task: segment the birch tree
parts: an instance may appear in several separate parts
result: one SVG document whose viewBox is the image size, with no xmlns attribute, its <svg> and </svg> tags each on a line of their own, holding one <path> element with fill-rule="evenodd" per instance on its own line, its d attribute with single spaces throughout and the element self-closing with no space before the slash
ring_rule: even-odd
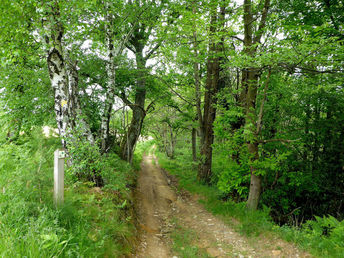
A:
<svg viewBox="0 0 344 258">
<path fill-rule="evenodd" d="M 101 126 L 100 130 L 101 146 L 102 152 L 108 151 L 109 139 L 109 125 L 111 117 L 112 108 L 115 103 L 115 96 L 119 94 L 119 89 L 116 90 L 116 74 L 117 62 L 118 58 L 122 53 L 128 41 L 132 34 L 132 29 L 127 24 L 128 17 L 133 14 L 123 13 L 120 15 L 114 13 L 120 8 L 115 8 L 113 3 L 109 2 L 104 2 L 105 10 L 105 25 L 107 56 L 107 66 L 106 64 L 107 77 L 106 94 L 101 119 Z M 124 10 L 124 5 L 120 5 Z"/>
<path fill-rule="evenodd" d="M 72 130 L 76 129 L 81 130 L 81 134 L 91 143 L 94 144 L 94 139 L 89 126 L 83 116 L 78 97 L 78 73 L 76 63 L 71 60 L 66 50 L 63 42 L 64 32 L 64 27 L 61 18 L 59 2 L 57 1 L 50 1 L 43 4 L 42 13 L 43 35 L 45 42 L 45 46 L 47 53 L 47 63 L 51 85 L 54 91 L 55 99 L 54 109 L 56 116 L 56 120 L 59 133 L 62 138 L 62 143 L 65 148 L 66 146 L 66 140 L 68 137 L 72 137 Z"/>
</svg>

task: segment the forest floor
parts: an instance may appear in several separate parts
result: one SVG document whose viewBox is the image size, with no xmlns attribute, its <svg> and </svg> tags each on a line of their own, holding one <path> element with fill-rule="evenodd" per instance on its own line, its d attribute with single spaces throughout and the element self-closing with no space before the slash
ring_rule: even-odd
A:
<svg viewBox="0 0 344 258">
<path fill-rule="evenodd" d="M 132 257 L 155 257 L 159 258 L 172 257 L 241 257 L 312 257 L 303 251 L 298 250 L 295 246 L 276 237 L 271 235 L 267 236 L 261 235 L 258 237 L 249 237 L 243 236 L 236 232 L 230 225 L 226 224 L 219 218 L 206 211 L 198 201 L 200 197 L 192 195 L 185 191 L 177 190 L 176 186 L 178 183 L 176 178 L 167 174 L 164 170 L 159 168 L 157 160 L 153 154 L 143 156 L 136 193 L 136 206 L 139 229 L 139 243 L 136 249 L 136 253 Z M 240 223 L 238 222 L 233 219 L 233 223 Z"/>
</svg>

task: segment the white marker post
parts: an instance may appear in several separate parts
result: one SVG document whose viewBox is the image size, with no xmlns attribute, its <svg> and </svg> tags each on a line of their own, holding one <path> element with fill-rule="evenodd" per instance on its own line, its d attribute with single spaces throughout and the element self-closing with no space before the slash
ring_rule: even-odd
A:
<svg viewBox="0 0 344 258">
<path fill-rule="evenodd" d="M 64 167 L 65 151 L 61 150 L 56 150 L 54 153 L 54 202 L 56 206 L 57 206 L 61 205 L 64 201 Z"/>
</svg>

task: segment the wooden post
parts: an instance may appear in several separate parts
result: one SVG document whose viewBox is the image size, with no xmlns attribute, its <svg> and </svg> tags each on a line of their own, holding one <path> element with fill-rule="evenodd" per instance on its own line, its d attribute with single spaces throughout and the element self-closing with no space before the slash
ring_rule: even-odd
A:
<svg viewBox="0 0 344 258">
<path fill-rule="evenodd" d="M 54 202 L 56 206 L 57 206 L 61 205 L 64 201 L 64 167 L 65 151 L 61 150 L 56 150 L 54 153 Z"/>
</svg>

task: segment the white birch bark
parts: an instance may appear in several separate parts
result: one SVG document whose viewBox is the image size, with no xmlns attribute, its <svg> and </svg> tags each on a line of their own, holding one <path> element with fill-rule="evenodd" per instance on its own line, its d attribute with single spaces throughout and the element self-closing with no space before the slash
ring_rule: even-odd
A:
<svg viewBox="0 0 344 258">
<path fill-rule="evenodd" d="M 65 137 L 67 136 L 68 118 L 68 92 L 67 88 L 68 82 L 68 77 L 63 57 L 62 44 L 63 29 L 61 23 L 56 19 L 56 15 L 59 15 L 58 10 L 52 10 L 52 12 L 44 23 L 44 30 L 49 34 L 45 37 L 48 48 L 47 49 L 47 62 L 51 84 L 54 91 L 54 96 L 55 100 L 54 109 L 56 117 L 57 126 L 61 137 L 63 146 L 65 147 Z"/>
<path fill-rule="evenodd" d="M 116 52 L 114 48 L 113 37 L 114 37 L 113 28 L 113 19 L 109 13 L 107 17 L 106 35 L 107 39 L 108 55 L 107 74 L 108 78 L 107 85 L 107 89 L 105 98 L 104 107 L 101 119 L 101 146 L 102 152 L 107 152 L 107 147 L 109 135 L 109 126 L 111 115 L 112 108 L 114 104 L 115 100 L 115 79 L 116 73 L 115 68 L 116 70 L 115 60 Z"/>
<path fill-rule="evenodd" d="M 116 69 L 116 57 L 121 54 L 132 32 L 131 30 L 124 36 L 115 48 L 114 37 L 115 33 L 114 32 L 115 28 L 113 14 L 112 16 L 111 10 L 112 6 L 109 2 L 105 3 L 106 7 L 107 14 L 106 19 L 106 34 L 108 53 L 108 63 L 106 68 L 108 77 L 106 94 L 101 119 L 101 130 L 100 128 L 101 146 L 102 152 L 106 152 L 108 143 L 109 133 L 109 127 L 113 105 L 115 104 L 115 91 Z"/>
<path fill-rule="evenodd" d="M 72 61 L 68 60 L 68 63 L 64 52 L 62 39 L 64 30 L 62 25 L 59 21 L 60 15 L 57 2 L 48 13 L 43 22 L 45 34 L 45 39 L 47 47 L 47 61 L 50 80 L 55 96 L 55 103 L 54 108 L 56 116 L 57 125 L 62 141 L 63 147 L 66 147 L 66 138 L 72 137 L 72 129 L 80 129 L 82 134 L 87 140 L 93 144 L 95 142 L 89 126 L 83 116 L 78 97 L 78 76 L 76 64 L 72 64 Z"/>
<path fill-rule="evenodd" d="M 95 142 L 94 136 L 93 136 L 89 125 L 85 119 L 82 111 L 79 99 L 78 88 L 78 74 L 76 64 L 71 63 L 67 65 L 68 77 L 68 95 L 69 113 L 70 121 L 69 125 L 70 129 L 80 130 L 83 136 L 92 144 L 96 143 Z"/>
</svg>

